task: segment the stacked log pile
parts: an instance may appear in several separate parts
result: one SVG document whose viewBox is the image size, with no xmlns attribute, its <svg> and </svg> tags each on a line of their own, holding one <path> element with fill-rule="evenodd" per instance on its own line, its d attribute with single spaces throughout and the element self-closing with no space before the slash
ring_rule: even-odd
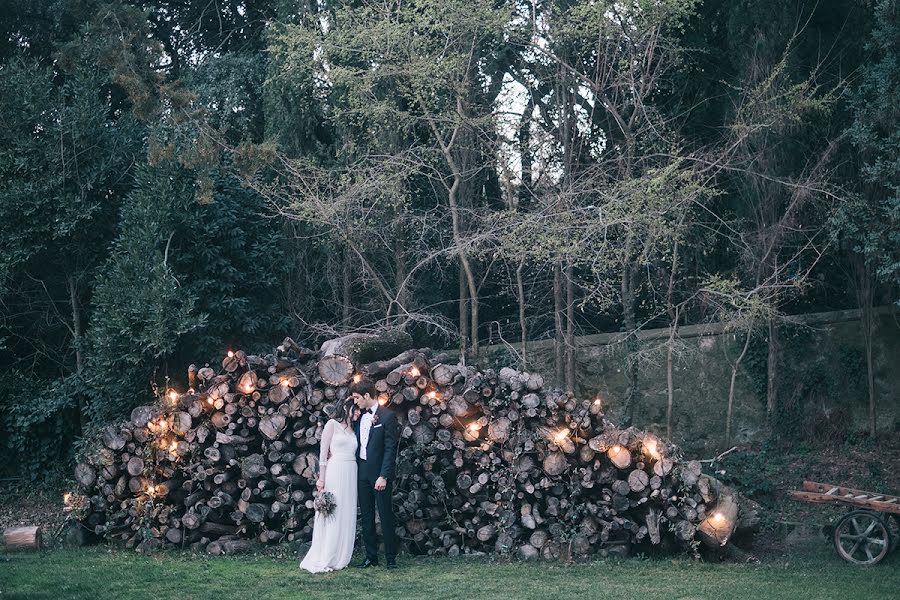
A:
<svg viewBox="0 0 900 600">
<path fill-rule="evenodd" d="M 346 396 L 351 382 L 365 375 L 375 381 L 380 403 L 399 413 L 402 429 L 394 498 L 399 534 L 408 551 L 418 554 L 513 553 L 524 558 L 553 558 L 627 552 L 635 546 L 671 549 L 726 544 L 737 522 L 736 504 L 726 488 L 702 473 L 698 461 L 680 462 L 672 446 L 635 428 L 619 429 L 604 417 L 600 400 L 583 400 L 545 388 L 542 376 L 506 368 L 496 371 L 453 365 L 427 350 L 409 350 L 387 360 L 355 365 L 354 353 L 332 343 L 320 354 L 300 347 L 288 338 L 271 354 L 260 356 L 230 351 L 219 369 L 191 367 L 188 392 L 166 391 L 157 405 L 136 407 L 128 421 L 107 430 L 98 445 L 75 470 L 82 523 L 104 537 L 145 552 L 164 547 L 189 547 L 215 554 L 238 553 L 259 544 L 308 540 L 311 536 L 319 438 L 336 400 Z"/>
</svg>

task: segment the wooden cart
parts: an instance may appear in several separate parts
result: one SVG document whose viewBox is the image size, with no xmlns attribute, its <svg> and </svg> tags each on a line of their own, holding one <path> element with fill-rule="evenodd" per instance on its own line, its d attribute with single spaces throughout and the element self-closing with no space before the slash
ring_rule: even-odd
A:
<svg viewBox="0 0 900 600">
<path fill-rule="evenodd" d="M 834 545 L 837 552 L 843 559 L 853 564 L 866 565 L 873 565 L 879 562 L 900 543 L 900 497 L 876 493 L 824 483 L 804 481 L 801 490 L 788 492 L 791 497 L 805 502 L 843 504 L 854 508 L 837 522 L 833 536 Z"/>
</svg>

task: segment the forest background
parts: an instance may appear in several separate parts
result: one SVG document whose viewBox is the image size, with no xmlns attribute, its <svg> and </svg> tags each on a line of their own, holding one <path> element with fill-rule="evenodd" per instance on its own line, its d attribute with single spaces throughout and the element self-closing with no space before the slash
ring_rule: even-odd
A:
<svg viewBox="0 0 900 600">
<path fill-rule="evenodd" d="M 155 386 L 186 387 L 186 365 L 218 362 L 227 349 L 267 352 L 287 334 L 309 347 L 342 333 L 402 326 L 418 345 L 452 350 L 468 363 L 484 360 L 484 345 L 503 344 L 510 365 L 529 370 L 537 363 L 528 343 L 552 339 L 548 377 L 575 392 L 580 336 L 614 332 L 612 360 L 625 381 L 611 408 L 620 422 L 641 424 L 642 363 L 659 359 L 670 413 L 661 431 L 671 433 L 679 363 L 690 351 L 681 329 L 713 323 L 734 342 L 723 376 L 724 441 L 731 441 L 735 389 L 742 377 L 753 376 L 769 436 L 796 432 L 796 405 L 829 395 L 828 373 L 813 373 L 806 386 L 795 385 L 804 372 L 796 314 L 856 309 L 860 343 L 836 351 L 864 410 L 868 435 L 898 425 L 878 416 L 897 397 L 877 381 L 878 366 L 896 364 L 896 356 L 879 356 L 878 331 L 894 327 L 900 277 L 900 9 L 897 1 L 655 0 L 532 0 L 288 1 L 280 0 L 58 1 L 4 2 L 0 6 L 0 460 L 6 472 L 40 480 L 65 472 L 84 440 L 153 396 Z M 641 339 L 646 330 L 666 330 L 650 351 Z"/>
</svg>

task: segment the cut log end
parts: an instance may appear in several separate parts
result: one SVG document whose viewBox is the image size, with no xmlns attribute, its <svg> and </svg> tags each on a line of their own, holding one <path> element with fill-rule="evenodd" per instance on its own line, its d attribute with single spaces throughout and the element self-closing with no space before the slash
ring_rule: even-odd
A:
<svg viewBox="0 0 900 600">
<path fill-rule="evenodd" d="M 332 386 L 343 386 L 350 382 L 353 376 L 354 370 L 353 363 L 345 356 L 335 354 L 321 358 L 318 364 L 318 371 L 322 381 Z"/>
</svg>

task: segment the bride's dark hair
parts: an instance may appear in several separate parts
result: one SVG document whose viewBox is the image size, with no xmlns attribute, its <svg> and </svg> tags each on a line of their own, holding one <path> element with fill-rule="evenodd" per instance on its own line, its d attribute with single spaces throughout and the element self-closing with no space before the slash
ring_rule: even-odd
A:
<svg viewBox="0 0 900 600">
<path fill-rule="evenodd" d="M 353 420 L 357 408 L 352 397 L 348 395 L 348 396 L 335 402 L 335 408 L 333 418 L 339 422 L 349 424 Z"/>
</svg>

